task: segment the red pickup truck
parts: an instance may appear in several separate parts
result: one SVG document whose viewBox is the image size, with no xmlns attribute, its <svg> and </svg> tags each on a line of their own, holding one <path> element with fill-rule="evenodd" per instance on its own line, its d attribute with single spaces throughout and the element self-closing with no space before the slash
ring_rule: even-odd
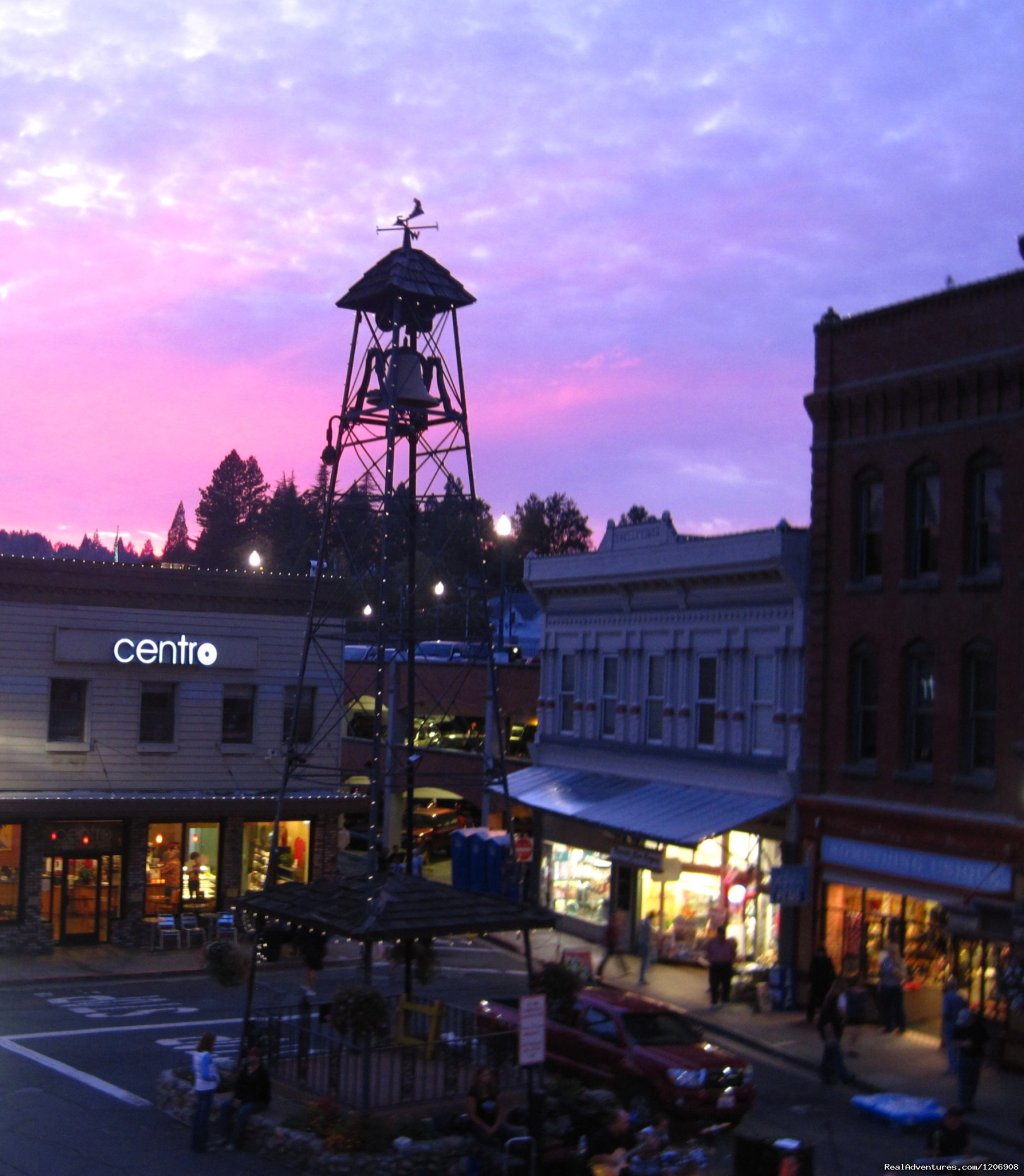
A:
<svg viewBox="0 0 1024 1176">
<path fill-rule="evenodd" d="M 715 1122 L 738 1123 L 755 1101 L 752 1065 L 706 1041 L 697 1025 L 672 1006 L 656 1000 L 611 988 L 595 986 L 581 989 L 565 1019 L 549 1017 L 546 1028 L 546 1062 L 552 1067 L 616 1091 L 627 1107 L 653 1113 L 661 1109 L 676 1118 Z M 480 1001 L 477 1018 L 482 1032 L 514 1029 L 518 1023 L 517 1002 Z"/>
</svg>

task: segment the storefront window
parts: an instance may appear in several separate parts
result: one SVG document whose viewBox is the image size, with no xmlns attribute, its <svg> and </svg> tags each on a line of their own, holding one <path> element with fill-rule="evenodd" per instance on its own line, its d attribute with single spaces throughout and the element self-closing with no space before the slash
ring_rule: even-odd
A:
<svg viewBox="0 0 1024 1176">
<path fill-rule="evenodd" d="M 834 962 L 853 957 L 869 977 L 876 976 L 881 953 L 889 941 L 895 940 L 900 946 L 908 968 L 908 979 L 911 984 L 939 986 L 950 966 L 940 903 L 881 890 L 833 884 L 826 888 L 825 944 Z"/>
<path fill-rule="evenodd" d="M 279 829 L 278 878 L 283 881 L 307 882 L 309 878 L 309 855 L 311 822 L 307 820 L 282 821 Z M 244 888 L 249 891 L 262 889 L 266 879 L 273 826 L 272 822 L 246 822 L 243 829 L 243 870 Z"/>
<path fill-rule="evenodd" d="M 20 890 L 21 848 L 21 826 L 14 824 L 0 824 L 0 921 L 14 920 L 17 916 Z"/>
<path fill-rule="evenodd" d="M 542 865 L 542 892 L 546 898 L 545 905 L 555 913 L 568 915 L 601 925 L 607 920 L 609 907 L 611 870 L 611 858 L 607 855 L 556 843 L 545 843 Z"/>
<path fill-rule="evenodd" d="M 147 839 L 147 852 L 145 914 L 149 916 L 167 913 L 177 913 L 184 905 L 193 910 L 216 910 L 218 898 L 218 872 L 220 826 L 216 823 L 174 823 L 149 824 Z"/>
<path fill-rule="evenodd" d="M 761 884 L 781 858 L 780 842 L 734 831 L 724 837 L 707 839 L 693 850 L 671 846 L 666 849 L 662 873 L 643 871 L 639 874 L 639 913 L 654 910 L 660 957 L 678 962 L 696 962 L 702 958 L 704 943 L 719 923 L 725 922 L 737 944 L 741 959 L 774 962 L 777 946 L 777 913 Z"/>
</svg>

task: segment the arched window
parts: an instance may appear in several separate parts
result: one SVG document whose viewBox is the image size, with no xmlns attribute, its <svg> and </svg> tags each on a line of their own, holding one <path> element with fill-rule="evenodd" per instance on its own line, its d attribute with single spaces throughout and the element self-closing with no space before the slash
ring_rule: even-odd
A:
<svg viewBox="0 0 1024 1176">
<path fill-rule="evenodd" d="M 849 657 L 847 755 L 849 762 L 855 764 L 875 761 L 877 757 L 877 729 L 879 677 L 877 648 L 872 641 L 862 640 L 852 647 Z"/>
<path fill-rule="evenodd" d="M 882 544 L 884 513 L 884 492 L 882 479 L 877 470 L 869 469 L 860 473 L 854 480 L 852 505 L 853 509 L 852 528 L 852 580 L 857 581 L 876 579 L 882 575 Z"/>
<path fill-rule="evenodd" d="M 932 461 L 921 461 L 910 469 L 907 479 L 907 519 L 906 574 L 911 579 L 937 575 L 938 571 L 940 512 L 940 484 L 938 467 Z"/>
<path fill-rule="evenodd" d="M 970 576 L 994 575 L 1001 570 L 1001 554 L 1003 478 L 1002 466 L 995 454 L 984 452 L 972 459 L 968 466 L 966 485 L 966 526 L 965 573 Z"/>
</svg>

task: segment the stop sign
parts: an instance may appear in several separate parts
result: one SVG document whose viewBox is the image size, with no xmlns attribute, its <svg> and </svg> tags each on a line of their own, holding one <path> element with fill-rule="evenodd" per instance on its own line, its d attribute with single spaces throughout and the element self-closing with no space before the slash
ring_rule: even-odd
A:
<svg viewBox="0 0 1024 1176">
<path fill-rule="evenodd" d="M 533 855 L 533 839 L 529 836 L 520 834 L 515 836 L 514 843 L 515 861 L 524 863 L 532 861 Z"/>
</svg>

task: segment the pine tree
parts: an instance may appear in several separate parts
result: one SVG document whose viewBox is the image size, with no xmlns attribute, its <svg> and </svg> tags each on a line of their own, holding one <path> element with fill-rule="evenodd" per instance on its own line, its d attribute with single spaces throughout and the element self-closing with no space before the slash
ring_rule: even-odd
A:
<svg viewBox="0 0 1024 1176">
<path fill-rule="evenodd" d="M 161 558 L 162 562 L 175 563 L 189 562 L 192 552 L 188 532 L 188 528 L 183 501 L 179 501 L 178 505 L 168 532 L 166 541 Z"/>
<path fill-rule="evenodd" d="M 238 568 L 242 566 L 247 549 L 257 544 L 259 536 L 260 516 L 267 504 L 268 485 L 256 459 L 251 456 L 243 461 L 234 448 L 214 471 L 209 485 L 200 490 L 200 503 L 195 516 L 203 529 L 196 543 L 195 552 L 197 562 L 204 567 Z"/>
</svg>

